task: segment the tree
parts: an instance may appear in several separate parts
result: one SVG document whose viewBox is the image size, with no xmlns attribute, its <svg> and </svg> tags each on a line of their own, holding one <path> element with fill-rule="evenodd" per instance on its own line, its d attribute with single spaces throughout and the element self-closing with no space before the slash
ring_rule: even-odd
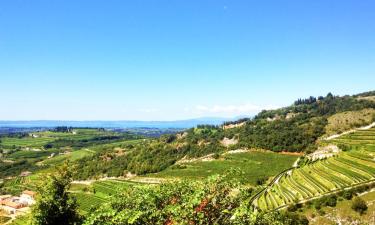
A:
<svg viewBox="0 0 375 225">
<path fill-rule="evenodd" d="M 353 200 L 351 208 L 355 211 L 361 214 L 363 214 L 367 209 L 368 208 L 365 201 L 359 197 L 357 197 Z"/>
<path fill-rule="evenodd" d="M 56 173 L 49 175 L 45 182 L 39 188 L 39 194 L 35 205 L 32 210 L 33 220 L 33 225 L 58 225 L 56 224 L 72 225 L 81 224 L 81 217 L 78 212 L 77 208 L 78 206 L 75 199 L 68 192 L 72 178 L 72 173 L 68 166 L 68 163 L 65 163 L 62 167 L 58 168 Z"/>
</svg>

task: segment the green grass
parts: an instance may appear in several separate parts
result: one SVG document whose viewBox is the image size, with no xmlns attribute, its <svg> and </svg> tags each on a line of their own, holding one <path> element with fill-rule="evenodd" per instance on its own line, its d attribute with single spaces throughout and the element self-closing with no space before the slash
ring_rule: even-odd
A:
<svg viewBox="0 0 375 225">
<path fill-rule="evenodd" d="M 30 225 L 31 223 L 31 214 L 27 214 L 25 215 L 17 216 L 15 220 L 12 221 L 11 225 Z"/>
<path fill-rule="evenodd" d="M 69 190 L 73 192 L 85 192 L 89 190 L 90 186 L 91 185 L 81 184 L 74 183 L 72 184 L 71 185 Z"/>
<path fill-rule="evenodd" d="M 58 150 L 48 150 L 38 151 L 34 151 L 20 150 L 22 151 L 17 151 L 13 153 L 8 155 L 7 158 L 10 159 L 16 160 L 19 159 L 35 158 L 39 158 L 48 156 L 54 153 L 58 152 Z"/>
<path fill-rule="evenodd" d="M 328 124 L 325 129 L 326 129 L 327 136 L 328 135 L 330 135 L 343 132 L 347 130 L 349 130 L 355 127 L 358 127 L 366 125 L 371 123 L 372 122 L 375 115 L 375 110 L 373 109 L 362 109 L 364 110 L 354 111 L 350 111 L 346 112 L 338 113 L 328 118 Z"/>
<path fill-rule="evenodd" d="M 52 158 L 44 160 L 43 163 L 43 164 L 48 165 L 57 165 L 62 163 L 66 160 L 73 161 L 80 159 L 86 156 L 92 155 L 96 152 L 94 152 L 88 149 L 83 149 L 79 150 L 73 151 L 68 154 L 60 155 L 58 155 Z"/>
<path fill-rule="evenodd" d="M 246 152 L 248 153 L 227 154 L 216 160 L 212 161 L 186 163 L 179 167 L 175 166 L 169 168 L 159 173 L 147 175 L 151 177 L 166 178 L 176 178 L 199 179 L 211 176 L 217 174 L 223 174 L 232 168 L 239 169 L 245 173 L 238 177 L 242 182 L 254 185 L 259 177 L 268 177 L 276 175 L 279 172 L 291 167 L 293 163 L 297 158 L 297 156 L 284 155 L 275 153 L 265 152 Z"/>
<path fill-rule="evenodd" d="M 39 148 L 51 141 L 55 140 L 54 138 L 46 137 L 41 137 L 35 138 L 31 137 L 17 138 L 12 138 L 4 137 L 6 138 L 1 138 L 1 142 L 4 147 L 10 147 L 15 146 L 22 147 Z"/>
</svg>

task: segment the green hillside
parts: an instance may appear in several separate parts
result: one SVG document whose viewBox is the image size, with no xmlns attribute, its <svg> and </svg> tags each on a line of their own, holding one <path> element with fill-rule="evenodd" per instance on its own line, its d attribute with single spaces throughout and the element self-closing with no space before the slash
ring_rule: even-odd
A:
<svg viewBox="0 0 375 225">
<path fill-rule="evenodd" d="M 102 152 L 83 158 L 77 162 L 81 170 L 77 178 L 82 179 L 106 175 L 111 176 L 119 176 L 129 173 L 140 175 L 161 172 L 183 158 L 197 158 L 212 154 L 219 155 L 229 150 L 258 148 L 278 152 L 291 152 L 310 153 L 318 147 L 317 142 L 319 138 L 333 132 L 332 125 L 332 117 L 339 117 L 343 114 L 358 114 L 359 116 L 352 118 L 349 124 L 351 128 L 373 121 L 372 113 L 375 108 L 375 102 L 358 98 L 362 96 L 366 96 L 370 93 L 365 93 L 360 95 L 339 97 L 329 94 L 325 97 L 311 97 L 307 99 L 299 99 L 291 106 L 275 110 L 263 111 L 252 119 L 240 120 L 224 124 L 243 124 L 226 130 L 224 126 L 201 125 L 178 134 L 166 135 L 158 139 L 150 139 L 146 142 L 124 147 L 127 154 L 119 154 L 115 151 Z M 225 144 L 223 140 L 229 140 L 231 144 Z M 368 115 L 364 120 L 363 114 Z"/>
<path fill-rule="evenodd" d="M 343 136 L 330 142 L 339 146 L 345 146 L 344 152 L 340 152 L 331 157 L 310 162 L 290 171 L 282 174 L 278 180 L 265 189 L 259 197 L 254 200 L 254 205 L 258 207 L 262 210 L 270 210 L 280 208 L 288 205 L 313 199 L 320 196 L 336 193 L 348 189 L 365 185 L 375 185 L 375 162 L 374 158 L 375 152 L 375 128 L 357 131 L 355 133 Z"/>
<path fill-rule="evenodd" d="M 324 97 L 299 99 L 290 106 L 274 110 L 263 111 L 253 118 L 227 122 L 220 126 L 202 125 L 174 134 L 164 135 L 158 138 L 142 137 L 138 135 L 97 129 L 71 128 L 63 127 L 41 132 L 5 134 L 0 137 L 1 156 L 0 175 L 0 190 L 2 194 L 18 194 L 26 189 L 39 191 L 42 185 L 50 185 L 49 179 L 65 161 L 69 161 L 69 168 L 73 168 L 69 182 L 75 180 L 72 185 L 66 185 L 67 193 L 76 199 L 78 210 L 87 224 L 115 224 L 127 220 L 126 224 L 174 224 L 167 221 L 173 221 L 177 224 L 215 224 L 273 224 L 276 220 L 288 225 L 290 221 L 298 221 L 294 224 L 306 224 L 306 217 L 292 210 L 297 205 L 302 213 L 312 204 L 317 208 L 328 205 L 349 193 L 353 196 L 375 186 L 375 128 L 355 129 L 374 122 L 375 103 L 372 99 L 374 92 L 370 92 L 352 96 L 336 96 L 329 94 Z M 28 224 L 28 217 L 22 217 L 14 224 Z M 32 173 L 26 176 L 19 176 L 25 171 Z M 268 223 L 253 223 L 254 219 Z"/>
<path fill-rule="evenodd" d="M 290 168 L 293 163 L 297 160 L 298 156 L 280 154 L 271 152 L 257 151 L 251 151 L 247 152 L 221 155 L 216 159 L 212 159 L 208 161 L 201 161 L 182 163 L 168 168 L 156 174 L 150 174 L 147 176 L 154 177 L 172 179 L 193 179 L 191 180 L 203 179 L 216 174 L 223 174 L 233 168 L 239 169 L 243 172 L 235 177 L 243 183 L 254 185 L 263 182 L 280 171 Z M 275 165 L 272 167 L 269 165 Z"/>
</svg>

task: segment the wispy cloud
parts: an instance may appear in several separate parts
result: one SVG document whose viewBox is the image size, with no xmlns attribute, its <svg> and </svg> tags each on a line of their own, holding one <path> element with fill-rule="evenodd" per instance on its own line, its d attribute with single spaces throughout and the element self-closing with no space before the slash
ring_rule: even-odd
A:
<svg viewBox="0 0 375 225">
<path fill-rule="evenodd" d="M 267 105 L 268 106 L 263 106 L 247 103 L 243 104 L 237 105 L 213 105 L 209 106 L 203 105 L 198 105 L 196 106 L 192 109 L 186 109 L 184 110 L 189 111 L 195 114 L 206 115 L 204 114 L 211 115 L 229 115 L 233 116 L 247 114 L 254 114 L 264 109 L 272 109 L 277 108 L 277 106 Z"/>
<path fill-rule="evenodd" d="M 153 108 L 141 108 L 143 109 L 139 109 L 138 111 L 144 113 L 154 113 L 159 111 L 159 109 Z"/>
</svg>

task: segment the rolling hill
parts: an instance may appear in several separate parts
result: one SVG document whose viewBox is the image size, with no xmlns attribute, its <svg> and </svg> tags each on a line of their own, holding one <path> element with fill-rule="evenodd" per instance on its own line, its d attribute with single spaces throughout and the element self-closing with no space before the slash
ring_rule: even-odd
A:
<svg viewBox="0 0 375 225">
<path fill-rule="evenodd" d="M 1 134 L 0 140 L 2 163 L 0 167 L 0 189 L 3 194 L 17 194 L 26 189 L 35 190 L 44 182 L 44 178 L 56 172 L 55 168 L 61 166 L 66 160 L 70 160 L 70 167 L 74 168 L 73 181 L 68 192 L 78 200 L 79 211 L 87 219 L 86 224 L 108 224 L 107 220 L 116 221 L 124 216 L 137 224 L 174 224 L 167 221 L 180 221 L 183 225 L 186 221 L 197 221 L 193 224 L 244 224 L 254 224 L 253 219 L 280 221 L 284 224 L 291 220 L 299 224 L 306 224 L 306 218 L 297 213 L 287 213 L 298 206 L 308 208 L 312 203 L 317 210 L 323 205 L 333 207 L 339 199 L 369 190 L 375 186 L 375 127 L 358 128 L 372 124 L 375 120 L 375 92 L 367 92 L 352 96 L 335 96 L 330 93 L 324 97 L 312 97 L 297 100 L 290 106 L 274 110 L 263 111 L 251 119 L 242 119 L 235 121 L 227 121 L 220 125 L 201 125 L 171 134 L 166 134 L 159 137 L 147 137 L 129 132 L 119 132 L 104 129 L 59 127 L 55 129 L 46 129 L 30 132 Z M 27 218 L 20 218 L 15 224 L 28 224 Z M 30 171 L 33 175 L 23 177 L 19 175 L 25 171 Z"/>
<path fill-rule="evenodd" d="M 276 152 L 295 152 L 305 154 L 313 152 L 318 146 L 318 139 L 336 131 L 340 133 L 340 129 L 335 130 L 332 118 L 341 118 L 340 126 L 351 128 L 363 125 L 374 120 L 375 102 L 359 97 L 370 95 L 366 93 L 354 96 L 334 96 L 330 93 L 325 97 L 299 99 L 291 106 L 275 110 L 263 111 L 253 118 L 231 122 L 226 122 L 224 126 L 200 125 L 177 134 L 165 135 L 158 139 L 150 139 L 144 143 L 125 148 L 126 154 L 119 156 L 115 150 L 103 152 L 81 159 L 78 163 L 82 171 L 78 176 L 79 180 L 97 176 L 121 176 L 127 173 L 142 175 L 150 173 L 160 172 L 173 165 L 181 159 L 198 158 L 213 154 L 217 156 L 231 150 L 244 149 L 242 150 L 261 149 Z M 349 113 L 354 114 L 355 111 L 359 116 L 352 116 L 350 121 L 345 119 Z M 229 129 L 227 125 L 240 124 Z M 366 120 L 361 114 L 366 113 Z M 103 157 L 111 160 L 102 161 Z"/>
</svg>

